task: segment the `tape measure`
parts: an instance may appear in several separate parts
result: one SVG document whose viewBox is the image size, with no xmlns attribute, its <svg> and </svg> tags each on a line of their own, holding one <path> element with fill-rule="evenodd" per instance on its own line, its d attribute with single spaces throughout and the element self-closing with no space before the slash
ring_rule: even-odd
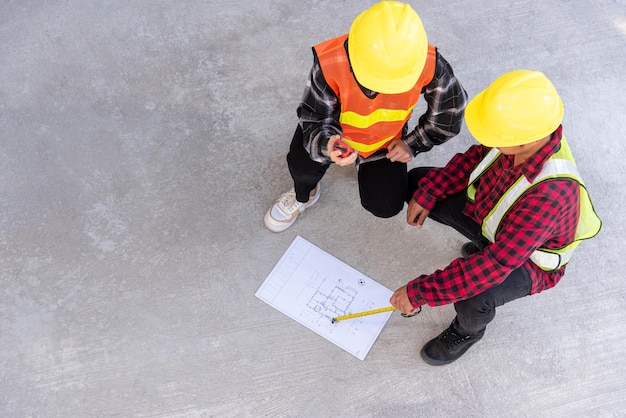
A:
<svg viewBox="0 0 626 418">
<path fill-rule="evenodd" d="M 389 307 L 372 310 L 356 313 L 340 316 L 334 318 L 333 317 L 331 323 L 335 323 L 342 320 L 348 319 L 365 316 L 381 313 L 396 310 L 396 308 L 392 306 L 389 306 Z"/>
</svg>

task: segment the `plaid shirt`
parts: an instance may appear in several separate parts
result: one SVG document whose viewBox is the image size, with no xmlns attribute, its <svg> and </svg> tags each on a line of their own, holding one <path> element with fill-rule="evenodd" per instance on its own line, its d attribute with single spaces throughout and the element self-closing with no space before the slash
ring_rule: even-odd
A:
<svg viewBox="0 0 626 418">
<path fill-rule="evenodd" d="M 549 272 L 544 271 L 528 259 L 538 247 L 559 248 L 571 243 L 574 238 L 579 216 L 579 186 L 574 180 L 554 179 L 537 184 L 518 200 L 502 220 L 494 243 L 490 243 L 483 251 L 472 255 L 467 259 L 457 258 L 445 268 L 430 275 L 421 275 L 408 284 L 407 290 L 410 301 L 416 307 L 426 303 L 432 306 L 447 304 L 470 298 L 500 283 L 515 269 L 525 266 L 529 272 L 532 282 L 531 294 L 553 287 L 563 276 L 565 267 Z M 480 224 L 491 209 L 519 176 L 524 175 L 530 182 L 539 174 L 545 161 L 559 149 L 562 130 L 560 126 L 547 144 L 524 163 L 516 167 L 513 163 L 514 156 L 501 155 L 492 167 L 480 177 L 474 203 L 468 202 L 463 213 Z M 470 173 L 490 149 L 480 145 L 474 145 L 463 154 L 456 154 L 445 167 L 431 170 L 420 182 L 414 196 L 415 201 L 428 210 L 445 197 L 466 190 Z"/>
<path fill-rule="evenodd" d="M 427 109 L 412 132 L 407 135 L 408 129 L 404 127 L 403 140 L 412 150 L 414 156 L 421 152 L 429 151 L 433 146 L 441 144 L 459 133 L 462 125 L 464 111 L 467 101 L 467 94 L 455 76 L 448 62 L 437 52 L 435 73 L 430 83 L 424 87 L 422 92 L 427 105 Z M 303 130 L 304 146 L 314 161 L 328 165 L 331 161 L 327 153 L 327 142 L 332 135 L 342 135 L 342 129 L 339 123 L 341 108 L 338 98 L 326 82 L 317 57 L 314 50 L 314 63 L 309 75 L 301 103 L 298 108 L 299 122 Z M 384 158 L 384 154 L 375 153 L 364 159 L 359 155 L 357 163 Z M 362 87 L 364 95 L 371 98 L 378 94 Z"/>
</svg>

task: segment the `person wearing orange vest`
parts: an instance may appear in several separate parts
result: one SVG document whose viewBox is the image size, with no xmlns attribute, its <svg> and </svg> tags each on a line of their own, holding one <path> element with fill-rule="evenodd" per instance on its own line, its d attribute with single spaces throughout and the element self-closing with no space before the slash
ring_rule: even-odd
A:
<svg viewBox="0 0 626 418">
<path fill-rule="evenodd" d="M 453 260 L 447 267 L 432 274 L 419 276 L 394 292 L 390 302 L 407 316 L 417 312 L 423 304 L 436 306 L 454 303 L 456 315 L 450 326 L 421 348 L 421 358 L 431 365 L 444 365 L 456 360 L 484 335 L 487 325 L 494 319 L 497 307 L 516 299 L 551 288 L 561 280 L 574 250 L 581 241 L 595 236 L 600 230 L 601 222 L 596 214 L 567 142 L 562 132 L 563 104 L 554 86 L 544 74 L 538 71 L 518 70 L 504 74 L 469 102 L 465 114 L 466 126 L 480 144 L 472 146 L 464 153 L 455 155 L 444 168 L 415 168 L 409 172 L 409 190 L 413 191 L 407 211 L 407 223 L 421 227 L 427 217 L 452 227 L 472 241 L 463 245 L 460 258 Z"/>
<path fill-rule="evenodd" d="M 362 206 L 377 217 L 387 218 L 397 215 L 405 205 L 407 186 L 407 163 L 419 153 L 428 151 L 435 145 L 442 144 L 459 133 L 467 100 L 467 94 L 455 76 L 451 67 L 435 47 L 429 44 L 420 18 L 410 5 L 394 1 L 382 1 L 361 13 L 352 23 L 349 33 L 313 46 L 314 61 L 298 111 L 299 122 L 286 159 L 294 187 L 279 197 L 265 214 L 264 223 L 272 232 L 281 232 L 290 227 L 304 210 L 318 201 L 320 194 L 320 181 L 332 162 L 340 166 L 357 165 L 359 191 Z M 427 109 L 410 133 L 407 124 L 421 95 L 425 98 Z"/>
</svg>

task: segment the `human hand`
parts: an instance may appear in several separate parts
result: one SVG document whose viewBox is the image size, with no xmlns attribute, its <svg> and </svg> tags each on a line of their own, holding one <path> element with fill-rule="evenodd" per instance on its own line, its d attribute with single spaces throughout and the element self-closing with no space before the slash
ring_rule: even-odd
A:
<svg viewBox="0 0 626 418">
<path fill-rule="evenodd" d="M 417 308 L 413 306 L 408 297 L 407 291 L 407 287 L 406 285 L 396 290 L 390 299 L 390 303 L 405 316 L 411 316 L 419 312 L 420 308 L 418 306 Z"/>
<path fill-rule="evenodd" d="M 344 158 L 341 157 L 342 151 L 334 148 L 334 142 L 342 138 L 338 135 L 334 135 L 330 137 L 327 146 L 327 150 L 329 156 L 333 162 L 340 166 L 345 166 L 353 164 L 356 160 L 358 155 L 358 151 L 354 150 L 351 154 Z"/>
<path fill-rule="evenodd" d="M 387 148 L 387 152 L 386 156 L 390 161 L 395 162 L 400 162 L 407 163 L 411 161 L 413 157 L 411 150 L 401 139 L 397 139 L 391 142 L 390 142 Z"/>
<path fill-rule="evenodd" d="M 422 226 L 430 211 L 426 209 L 420 205 L 412 198 L 409 202 L 407 210 L 407 223 L 410 225 L 420 227 Z"/>
</svg>

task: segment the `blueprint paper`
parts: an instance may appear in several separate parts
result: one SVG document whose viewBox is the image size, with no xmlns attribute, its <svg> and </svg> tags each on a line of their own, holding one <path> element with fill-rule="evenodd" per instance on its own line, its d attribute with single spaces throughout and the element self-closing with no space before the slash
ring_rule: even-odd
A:
<svg viewBox="0 0 626 418">
<path fill-rule="evenodd" d="M 393 292 L 344 263 L 301 237 L 297 236 L 257 291 L 256 296 L 281 312 L 363 361 L 391 315 L 392 311 L 340 321 L 332 325 L 332 318 L 353 313 L 382 308 L 390 306 L 389 300 Z"/>
</svg>

